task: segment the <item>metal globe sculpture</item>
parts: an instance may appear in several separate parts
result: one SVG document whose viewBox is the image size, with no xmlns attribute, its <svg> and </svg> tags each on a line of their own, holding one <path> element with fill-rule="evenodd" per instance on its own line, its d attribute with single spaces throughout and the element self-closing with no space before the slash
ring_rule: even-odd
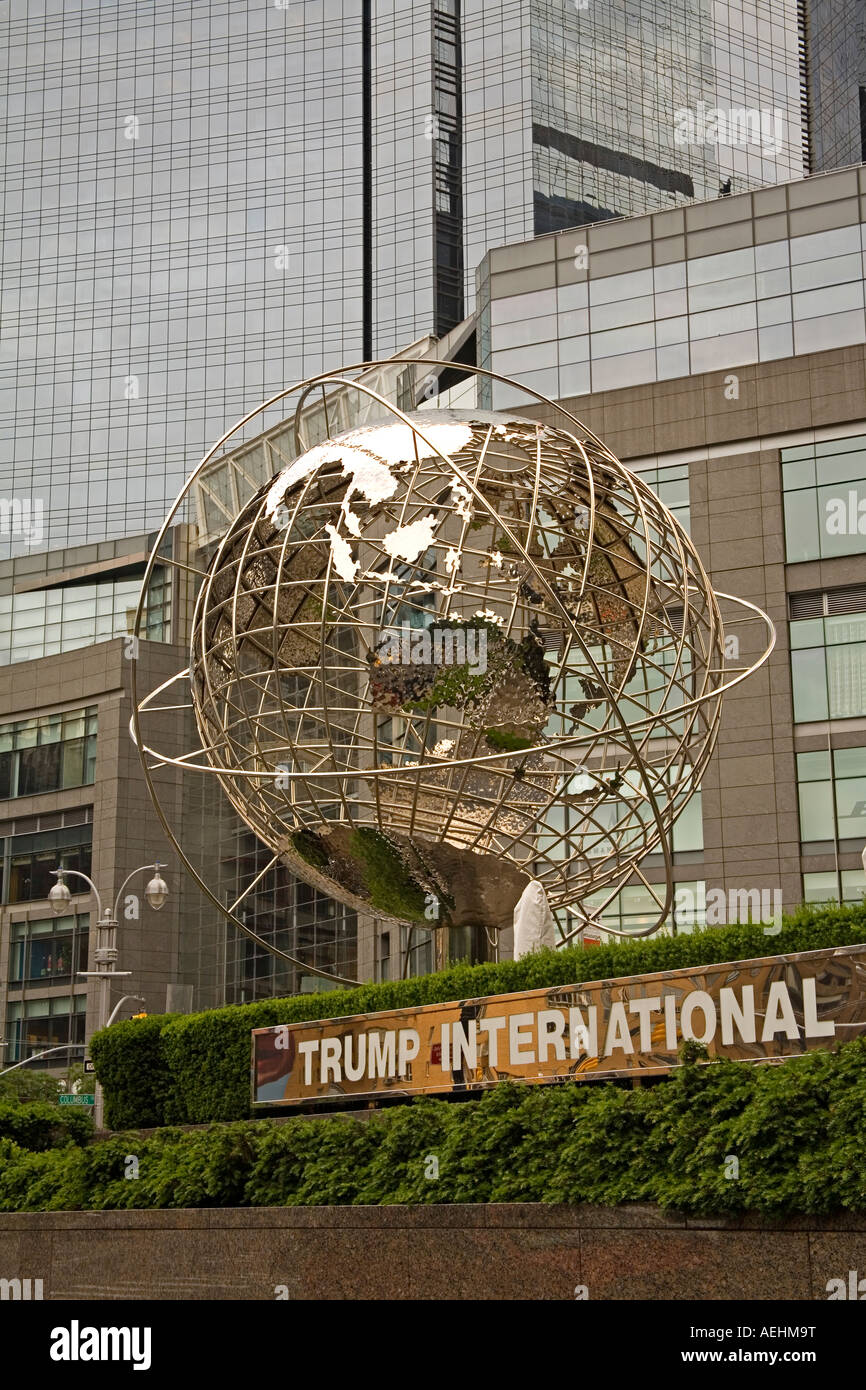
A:
<svg viewBox="0 0 866 1390">
<path fill-rule="evenodd" d="M 241 818 L 298 876 L 348 905 L 397 922 L 491 933 L 510 923 L 515 904 L 529 881 L 539 880 L 553 909 L 569 908 L 582 925 L 596 916 L 585 900 L 606 889 L 610 900 L 652 852 L 662 853 L 667 872 L 658 900 L 660 922 L 671 906 L 670 827 L 698 788 L 718 733 L 722 693 L 768 656 L 773 636 L 752 667 L 726 661 L 726 640 L 719 603 L 688 534 L 650 488 L 572 417 L 548 403 L 555 425 L 506 411 L 426 409 L 407 414 L 382 399 L 379 418 L 303 450 L 243 504 L 213 556 L 198 595 L 187 678 L 203 754 L 196 765 L 213 772 Z M 745 603 L 747 619 L 769 620 Z"/>
</svg>

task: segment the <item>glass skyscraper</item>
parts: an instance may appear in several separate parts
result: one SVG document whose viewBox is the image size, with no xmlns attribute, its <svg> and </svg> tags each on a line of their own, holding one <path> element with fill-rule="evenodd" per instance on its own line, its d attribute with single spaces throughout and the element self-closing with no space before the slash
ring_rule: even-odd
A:
<svg viewBox="0 0 866 1390">
<path fill-rule="evenodd" d="M 561 4 L 559 0 L 531 0 L 531 30 L 533 180 L 535 234 L 612 217 L 665 209 L 693 200 L 715 198 L 723 186 L 735 192 L 803 174 L 803 101 L 798 58 L 799 28 L 795 4 L 782 0 L 724 0 L 668 0 L 662 5 L 639 0 Z M 748 132 L 729 122 L 731 112 L 748 113 Z M 695 122 L 688 140 L 682 139 L 688 114 Z M 722 113 L 712 124 L 708 113 Z"/>
<path fill-rule="evenodd" d="M 293 380 L 345 362 L 386 355 L 427 334 L 444 335 L 472 310 L 475 270 L 487 249 L 564 226 L 716 196 L 729 178 L 735 189 L 795 176 L 802 168 L 801 93 L 796 0 L 316 0 L 157 0 L 151 4 L 9 0 L 1 25 L 7 57 L 1 425 L 0 544 L 12 555 L 143 533 L 157 525 L 190 467 L 235 418 Z M 771 137 L 739 148 L 706 138 L 677 143 L 678 113 L 701 105 L 782 113 Z M 39 503 L 41 525 L 24 528 L 22 506 Z"/>
<path fill-rule="evenodd" d="M 812 162 L 815 170 L 828 170 L 866 161 L 866 10 L 860 0 L 806 0 L 806 18 Z"/>
</svg>

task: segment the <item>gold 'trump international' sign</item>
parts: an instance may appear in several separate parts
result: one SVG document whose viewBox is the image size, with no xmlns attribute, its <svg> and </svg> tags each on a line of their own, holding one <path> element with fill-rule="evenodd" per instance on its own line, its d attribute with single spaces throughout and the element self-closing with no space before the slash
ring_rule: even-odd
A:
<svg viewBox="0 0 866 1390">
<path fill-rule="evenodd" d="M 710 1055 L 757 1062 L 790 1057 L 815 1048 L 830 1048 L 866 1031 L 866 944 L 616 979 L 550 987 L 520 993 L 257 1029 L 252 1032 L 253 1103 L 262 1106 L 473 1091 L 507 1080 L 541 1083 L 660 1074 L 676 1066 L 680 1043 L 689 1038 L 706 1044 Z"/>
</svg>

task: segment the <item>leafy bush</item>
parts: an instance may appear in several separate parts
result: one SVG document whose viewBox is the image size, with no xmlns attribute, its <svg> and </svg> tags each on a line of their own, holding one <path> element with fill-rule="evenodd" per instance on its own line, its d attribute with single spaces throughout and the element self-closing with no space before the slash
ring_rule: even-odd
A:
<svg viewBox="0 0 866 1390">
<path fill-rule="evenodd" d="M 0 1136 L 0 1211 L 80 1209 L 512 1202 L 621 1204 L 652 1201 L 665 1208 L 710 1215 L 754 1211 L 773 1216 L 866 1209 L 866 1039 L 856 1039 L 833 1053 L 816 1051 L 775 1065 L 728 1061 L 701 1062 L 694 1049 L 683 1049 L 683 1066 L 668 1078 L 637 1089 L 613 1082 L 534 1087 L 506 1083 L 474 1100 L 457 1103 L 425 1098 L 375 1114 L 229 1123 L 192 1131 L 166 1127 L 151 1136 L 121 1134 L 82 1148 L 74 1146 L 34 1153 Z M 127 1177 L 129 1155 L 137 1156 L 137 1178 Z"/>
<path fill-rule="evenodd" d="M 106 1123 L 113 1128 L 154 1126 L 171 1123 L 205 1123 L 248 1118 L 250 1111 L 250 1031 L 254 1028 L 484 996 L 772 955 L 866 942 L 866 906 L 804 909 L 786 919 L 778 935 L 766 935 L 760 924 L 711 928 L 688 935 L 639 940 L 603 946 L 536 952 L 520 960 L 474 965 L 459 964 L 439 973 L 385 983 L 217 1009 L 186 1016 L 170 1015 L 120 1023 L 95 1035 L 91 1052 L 106 1095 Z"/>
<path fill-rule="evenodd" d="M 56 1076 L 23 1068 L 15 1068 L 0 1078 L 0 1102 L 21 1103 L 36 1101 L 55 1103 L 59 1090 L 58 1080 Z"/>
<path fill-rule="evenodd" d="M 22 1148 L 35 1152 L 73 1144 L 82 1145 L 91 1138 L 93 1130 L 91 1115 L 73 1108 L 62 1108 L 57 1104 L 38 1101 L 27 1103 L 12 1103 L 0 1100 L 0 1140 L 9 1139 Z"/>
<path fill-rule="evenodd" d="M 69 1160 L 70 1153 L 81 1155 L 82 1150 L 55 1149 L 34 1153 L 24 1149 L 7 1140 L 0 1140 L 0 1211 L 23 1211 L 69 1209 L 81 1209 L 88 1198 L 83 1187 L 76 1191 L 74 1187 L 73 1166 Z"/>
</svg>

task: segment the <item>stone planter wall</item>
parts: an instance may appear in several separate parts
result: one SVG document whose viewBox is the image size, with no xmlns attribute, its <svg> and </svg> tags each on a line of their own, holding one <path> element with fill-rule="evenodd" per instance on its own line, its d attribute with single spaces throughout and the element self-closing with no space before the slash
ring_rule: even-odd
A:
<svg viewBox="0 0 866 1390">
<path fill-rule="evenodd" d="M 603 1208 L 519 1204 L 484 1206 L 262 1208 L 0 1214 L 0 1278 L 42 1279 L 45 1299 L 274 1300 L 279 1288 L 292 1299 L 515 1299 L 574 1300 L 576 1286 L 587 1286 L 589 1300 L 826 1299 L 829 1279 L 866 1276 L 866 1215 L 791 1219 L 779 1224 L 755 1218 L 733 1220 L 685 1218 L 647 1207 Z"/>
</svg>

